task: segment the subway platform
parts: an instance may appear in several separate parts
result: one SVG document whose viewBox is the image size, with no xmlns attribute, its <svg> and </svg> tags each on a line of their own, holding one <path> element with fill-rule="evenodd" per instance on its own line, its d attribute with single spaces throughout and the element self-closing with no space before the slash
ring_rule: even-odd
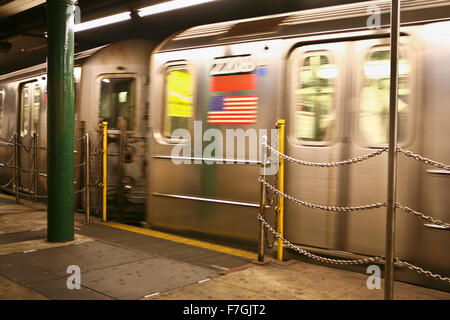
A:
<svg viewBox="0 0 450 320">
<path fill-rule="evenodd" d="M 257 257 L 255 252 L 225 246 L 146 229 L 111 222 L 103 223 L 93 216 L 87 225 L 83 214 L 75 213 L 75 241 L 63 243 L 50 243 L 46 241 L 46 209 L 44 205 L 24 201 L 18 206 L 12 197 L 2 195 L 0 199 L 0 299 L 19 300 L 233 300 L 383 300 L 383 282 L 380 289 L 368 290 L 366 283 L 368 275 L 313 264 L 293 259 L 280 263 L 268 256 L 265 264 L 254 263 Z M 397 282 L 393 298 L 401 300 L 450 300 L 450 293 Z M 80 288 L 68 289 L 68 267 L 75 265 L 80 269 Z"/>
</svg>

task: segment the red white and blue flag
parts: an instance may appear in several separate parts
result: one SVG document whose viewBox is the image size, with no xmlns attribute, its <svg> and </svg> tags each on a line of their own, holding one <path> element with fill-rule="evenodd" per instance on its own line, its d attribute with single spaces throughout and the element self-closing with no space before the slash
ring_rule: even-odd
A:
<svg viewBox="0 0 450 320">
<path fill-rule="evenodd" d="M 258 97 L 253 95 L 248 95 L 244 96 L 216 96 L 212 97 L 210 109 L 208 113 L 208 124 L 253 124 L 257 122 L 258 104 Z"/>
</svg>

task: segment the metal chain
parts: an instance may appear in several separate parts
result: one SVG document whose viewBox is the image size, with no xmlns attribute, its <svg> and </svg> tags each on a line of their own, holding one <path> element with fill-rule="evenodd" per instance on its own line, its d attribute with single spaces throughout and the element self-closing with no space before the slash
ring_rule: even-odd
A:
<svg viewBox="0 0 450 320">
<path fill-rule="evenodd" d="M 441 280 L 449 283 L 450 285 L 450 279 L 449 277 L 445 277 L 441 275 L 432 273 L 431 271 L 425 270 L 422 268 L 411 264 L 407 262 L 401 260 L 397 258 L 394 258 L 394 261 L 400 265 L 408 268 L 409 269 L 414 271 L 420 274 L 422 274 L 432 278 Z"/>
<path fill-rule="evenodd" d="M 103 178 L 102 176 L 103 172 L 103 163 L 102 159 L 103 151 L 101 144 L 103 140 L 103 130 L 100 130 L 98 138 L 95 144 L 94 148 L 91 148 L 92 152 L 89 156 L 90 166 L 90 172 L 89 172 L 91 184 L 90 188 L 92 195 L 89 197 L 92 202 L 91 206 L 94 210 L 94 214 L 97 215 L 99 214 L 102 207 L 102 202 L 103 200 L 101 191 Z M 100 129 L 102 126 L 100 123 Z"/>
<path fill-rule="evenodd" d="M 12 160 L 14 159 L 14 155 L 12 155 L 10 159 L 5 163 L 0 163 L 0 167 L 5 167 L 10 168 L 11 166 L 9 165 Z"/>
<path fill-rule="evenodd" d="M 396 207 L 401 209 L 406 212 L 416 216 L 423 219 L 431 222 L 435 224 L 443 226 L 447 228 L 450 228 L 450 223 L 446 223 L 440 220 L 427 216 L 420 212 L 414 210 L 408 207 L 404 206 L 397 202 L 396 205 Z"/>
<path fill-rule="evenodd" d="M 262 182 L 265 186 L 269 188 L 276 193 L 293 202 L 313 209 L 319 209 L 329 211 L 339 212 L 343 212 L 363 210 L 367 210 L 381 207 L 386 206 L 386 202 L 380 202 L 367 205 L 359 206 L 342 207 L 330 206 L 319 205 L 299 200 L 287 194 L 281 192 L 277 189 L 271 185 L 264 179 L 261 177 L 259 177 L 258 181 Z"/>
<path fill-rule="evenodd" d="M 268 188 L 265 188 L 267 203 L 270 207 L 274 207 L 274 211 L 275 215 L 274 217 L 275 225 L 275 229 L 278 229 L 278 216 L 279 212 L 278 201 L 278 196 L 274 191 L 270 192 Z M 263 153 L 269 162 L 270 163 L 278 166 L 278 160 L 279 156 L 274 153 L 271 153 L 270 156 L 266 156 L 269 154 L 267 146 L 263 148 Z M 264 229 L 266 246 L 270 249 L 273 248 L 276 238 L 273 236 L 271 240 L 269 240 L 269 234 L 267 229 Z M 279 146 L 279 139 L 278 130 L 274 140 L 271 144 Z M 274 181 L 274 185 L 278 185 L 278 170 L 273 176 Z"/>
<path fill-rule="evenodd" d="M 287 160 L 287 161 L 306 166 L 317 167 L 335 167 L 349 164 L 353 164 L 359 162 L 372 158 L 385 152 L 389 149 L 387 148 L 383 148 L 375 151 L 369 154 L 341 161 L 333 162 L 323 162 L 325 163 L 317 162 L 313 162 L 296 159 L 286 155 L 280 152 L 274 148 L 270 146 L 262 139 L 259 141 L 262 145 L 269 149 L 273 152 Z"/>
<path fill-rule="evenodd" d="M 406 150 L 401 149 L 403 148 L 398 147 L 397 150 L 401 152 L 407 156 L 407 157 L 411 157 L 419 161 L 422 161 L 433 166 L 447 170 L 450 170 L 450 165 L 445 165 L 447 164 L 442 163 L 423 157 L 418 154 L 415 154 L 410 151 Z"/>
<path fill-rule="evenodd" d="M 1 188 L 5 188 L 13 182 L 14 178 L 15 177 L 12 177 L 7 184 L 0 186 Z"/>
<path fill-rule="evenodd" d="M 10 140 L 3 139 L 5 138 L 0 138 L 0 146 L 7 146 L 16 145 L 13 142 L 14 138 L 14 134 L 12 134 L 9 139 Z"/>
<path fill-rule="evenodd" d="M 317 261 L 333 264 L 346 265 L 353 265 L 375 263 L 385 263 L 385 256 L 379 256 L 352 260 L 348 259 L 333 259 L 320 256 L 303 249 L 296 246 L 286 239 L 279 234 L 274 228 L 270 226 L 261 214 L 258 214 L 257 217 L 264 225 L 266 229 L 270 230 L 276 238 L 280 239 L 285 245 L 290 248 L 301 254 Z M 423 275 L 444 281 L 450 283 L 450 278 L 442 276 L 443 275 L 436 274 L 407 262 L 403 261 L 398 258 L 394 258 L 394 262 L 401 266 L 407 267 L 409 269 Z"/>
<path fill-rule="evenodd" d="M 301 254 L 318 261 L 334 264 L 346 265 L 365 264 L 370 263 L 381 262 L 385 259 L 382 257 L 372 257 L 368 258 L 351 260 L 343 259 L 335 259 L 327 258 L 317 255 L 316 255 L 296 246 L 287 240 L 278 233 L 274 228 L 270 226 L 261 214 L 258 214 L 258 218 L 264 225 L 267 229 L 273 233 L 275 237 L 279 239 L 290 248 L 296 251 Z"/>
</svg>

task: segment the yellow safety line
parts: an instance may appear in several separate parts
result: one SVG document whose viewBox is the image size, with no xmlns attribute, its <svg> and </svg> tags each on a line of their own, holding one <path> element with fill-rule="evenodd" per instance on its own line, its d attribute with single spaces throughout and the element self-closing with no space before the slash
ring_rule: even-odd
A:
<svg viewBox="0 0 450 320">
<path fill-rule="evenodd" d="M 245 258 L 252 260 L 257 260 L 257 254 L 255 253 L 240 249 L 231 248 L 226 246 L 215 244 L 210 243 L 203 241 L 192 239 L 187 238 L 162 232 L 148 229 L 123 224 L 115 222 L 105 222 L 104 224 L 108 226 L 129 231 L 154 237 L 172 241 L 185 244 L 202 248 L 214 251 L 228 254 Z"/>
<path fill-rule="evenodd" d="M 0 192 L 0 197 L 3 198 L 11 200 L 16 200 L 16 198 L 12 196 L 4 194 L 1 194 Z"/>
</svg>

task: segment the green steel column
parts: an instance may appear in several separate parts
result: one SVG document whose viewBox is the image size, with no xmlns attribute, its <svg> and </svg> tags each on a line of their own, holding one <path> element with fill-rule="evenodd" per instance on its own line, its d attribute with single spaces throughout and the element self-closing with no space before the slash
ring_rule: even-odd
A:
<svg viewBox="0 0 450 320">
<path fill-rule="evenodd" d="M 74 0 L 47 0 L 48 63 L 48 75 L 47 90 L 48 94 L 47 127 L 48 158 L 47 163 L 48 174 L 47 179 L 48 192 L 47 227 L 47 239 L 51 242 L 59 242 L 70 241 L 74 239 L 74 187 L 73 183 L 74 147 L 74 77 L 73 73 L 74 61 L 74 35 L 73 31 L 74 19 Z"/>
</svg>

